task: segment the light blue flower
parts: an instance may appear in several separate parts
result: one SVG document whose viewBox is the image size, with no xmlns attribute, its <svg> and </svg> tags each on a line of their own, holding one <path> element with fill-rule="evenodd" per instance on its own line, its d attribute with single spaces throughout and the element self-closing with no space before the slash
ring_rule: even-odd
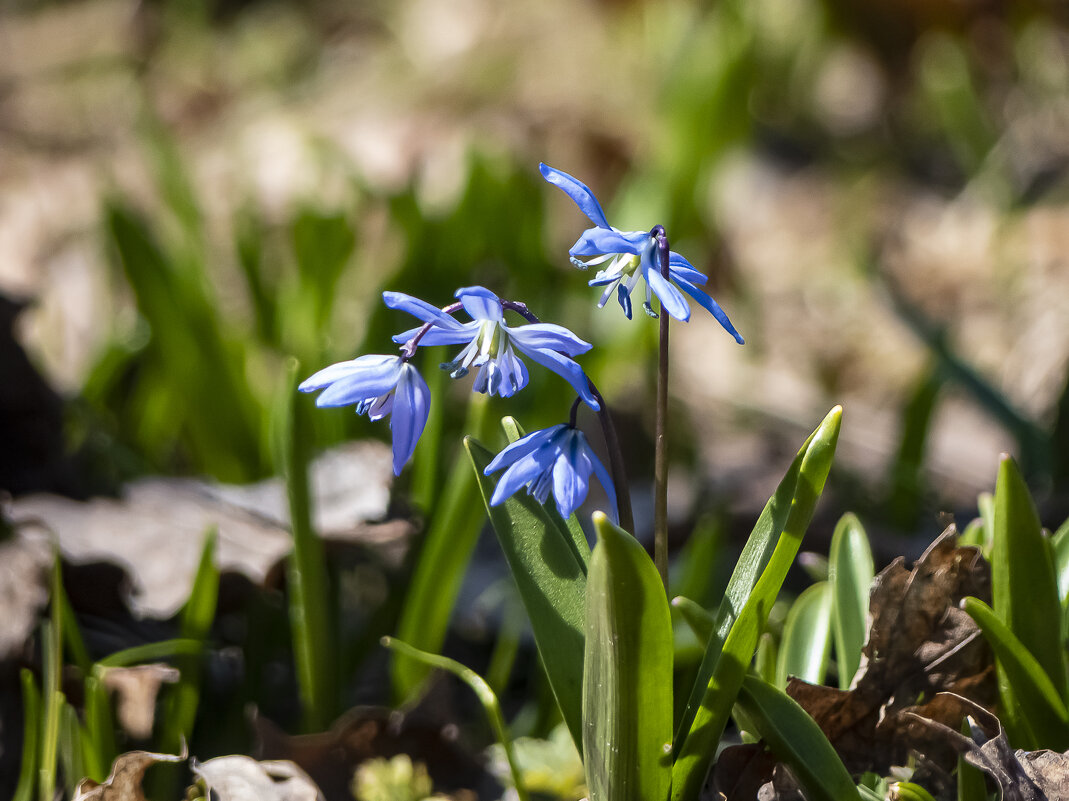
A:
<svg viewBox="0 0 1069 801">
<path fill-rule="evenodd" d="M 450 315 L 417 298 L 399 292 L 384 292 L 383 297 L 387 307 L 408 312 L 431 326 L 418 341 L 418 345 L 466 345 L 454 360 L 441 365 L 454 379 L 466 375 L 472 367 L 478 368 L 473 387 L 475 391 L 509 398 L 528 384 L 528 371 L 518 352 L 565 378 L 592 409 L 599 410 L 599 405 L 580 366 L 571 357 L 587 352 L 592 346 L 564 327 L 543 322 L 509 327 L 504 321 L 502 300 L 491 291 L 479 286 L 458 289 L 455 295 L 472 320 L 463 324 Z M 406 344 L 425 329 L 418 327 L 394 336 L 395 343 Z"/>
<path fill-rule="evenodd" d="M 393 435 L 392 449 L 394 474 L 398 475 L 412 454 L 427 422 L 431 395 L 426 383 L 415 367 L 399 356 L 379 355 L 365 355 L 353 360 L 337 363 L 317 372 L 299 385 L 298 389 L 303 392 L 324 390 L 316 399 L 317 407 L 335 407 L 355 404 L 357 414 L 367 414 L 370 420 L 378 420 L 390 415 L 390 425 Z"/>
<path fill-rule="evenodd" d="M 499 505 L 525 485 L 529 494 L 544 505 L 551 490 L 558 510 L 565 519 L 578 508 L 587 495 L 591 472 L 595 474 L 608 494 L 610 514 L 616 521 L 616 497 L 614 487 L 606 469 L 592 450 L 583 433 L 567 424 L 562 424 L 531 433 L 511 444 L 499 453 L 483 471 L 487 475 L 507 467 L 500 478 L 491 499 L 491 506 Z"/>
<path fill-rule="evenodd" d="M 631 294 L 641 277 L 646 283 L 644 308 L 649 315 L 655 316 L 651 305 L 652 295 L 656 295 L 667 312 L 678 320 L 687 321 L 690 316 L 690 307 L 680 289 L 709 311 L 740 344 L 744 341 L 717 302 L 699 287 L 707 282 L 707 277 L 696 269 L 682 256 L 674 252 L 669 253 L 669 282 L 661 275 L 657 231 L 664 232 L 659 226 L 650 231 L 623 232 L 610 226 L 597 199 L 587 186 L 570 175 L 541 163 L 540 170 L 546 181 L 562 189 L 596 226 L 585 231 L 569 252 L 572 263 L 584 270 L 589 266 L 604 265 L 588 284 L 607 287 L 597 305 L 603 308 L 615 290 L 620 304 L 629 320 L 632 315 Z M 580 257 L 589 257 L 585 262 Z"/>
</svg>

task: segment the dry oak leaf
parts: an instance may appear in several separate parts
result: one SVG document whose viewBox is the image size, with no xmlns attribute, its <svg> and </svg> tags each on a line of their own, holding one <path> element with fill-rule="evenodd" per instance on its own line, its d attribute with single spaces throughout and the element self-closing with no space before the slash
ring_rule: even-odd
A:
<svg viewBox="0 0 1069 801">
<path fill-rule="evenodd" d="M 214 758 L 200 764 L 193 760 L 192 771 L 197 778 L 203 781 L 212 795 L 222 801 L 323 801 L 324 797 L 313 781 L 295 763 L 288 761 L 267 761 L 259 762 L 247 756 L 233 755 Z"/>
<path fill-rule="evenodd" d="M 899 557 L 876 577 L 870 595 L 870 627 L 860 667 L 852 688 L 846 691 L 791 680 L 786 691 L 815 719 L 854 775 L 870 770 L 885 774 L 891 766 L 904 764 L 918 743 L 910 737 L 909 720 L 901 716 L 938 692 L 951 691 L 987 706 L 994 702 L 995 692 L 992 656 L 976 624 L 958 605 L 963 596 L 990 599 L 990 568 L 976 548 L 956 546 L 957 532 L 951 525 L 921 556 L 910 571 Z M 945 747 L 938 759 L 954 756 Z"/>
</svg>

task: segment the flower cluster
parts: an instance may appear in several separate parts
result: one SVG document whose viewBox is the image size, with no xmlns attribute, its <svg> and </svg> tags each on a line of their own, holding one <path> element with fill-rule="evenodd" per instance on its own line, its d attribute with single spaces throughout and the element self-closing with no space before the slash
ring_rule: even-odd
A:
<svg viewBox="0 0 1069 801">
<path fill-rule="evenodd" d="M 400 355 L 367 355 L 329 366 L 308 378 L 298 388 L 305 392 L 322 390 L 315 403 L 322 407 L 354 405 L 358 414 L 367 414 L 372 421 L 390 417 L 394 474 L 399 474 L 412 455 L 428 419 L 431 396 L 425 381 L 410 361 L 420 346 L 463 346 L 453 359 L 440 365 L 456 380 L 476 369 L 473 391 L 508 398 L 523 389 L 530 379 L 524 357 L 564 377 L 584 403 L 608 420 L 599 395 L 574 358 L 589 351 L 592 346 L 564 327 L 540 322 L 522 303 L 504 300 L 482 286 L 457 289 L 456 302 L 441 309 L 405 293 L 384 292 L 385 306 L 413 315 L 422 324 L 392 337 L 401 348 Z M 738 342 L 744 341 L 716 301 L 700 288 L 708 279 L 682 256 L 669 250 L 664 228 L 658 224 L 649 231 L 624 232 L 610 226 L 597 199 L 587 186 L 568 174 L 541 164 L 543 178 L 562 189 L 593 223 L 570 250 L 571 261 L 580 268 L 604 265 L 588 284 L 606 287 L 597 306 L 604 307 L 614 291 L 628 319 L 632 316 L 631 294 L 641 277 L 646 285 L 644 309 L 653 317 L 652 296 L 656 295 L 667 314 L 681 321 L 689 320 L 691 310 L 683 292 L 709 311 Z M 571 422 L 533 432 L 506 447 L 486 468 L 487 475 L 503 470 L 490 502 L 497 506 L 523 487 L 542 505 L 552 492 L 558 512 L 567 518 L 586 498 L 591 474 L 595 474 L 607 492 L 615 516 L 616 494 L 611 477 L 575 424 L 574 404 Z M 505 319 L 506 310 L 521 316 L 527 322 L 511 326 Z M 462 323 L 454 315 L 463 310 L 471 319 Z"/>
</svg>

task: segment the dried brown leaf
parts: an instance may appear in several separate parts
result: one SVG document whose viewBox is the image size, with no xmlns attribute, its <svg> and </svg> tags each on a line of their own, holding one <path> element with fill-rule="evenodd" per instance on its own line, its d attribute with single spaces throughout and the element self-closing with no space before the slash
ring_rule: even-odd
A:
<svg viewBox="0 0 1069 801">
<path fill-rule="evenodd" d="M 117 717 L 122 728 L 135 739 L 147 739 L 152 735 L 156 699 L 162 684 L 178 682 L 180 675 L 178 670 L 166 664 L 154 663 L 129 667 L 108 668 L 102 671 L 103 686 L 117 695 Z"/>
<path fill-rule="evenodd" d="M 180 755 L 161 754 L 143 751 L 133 751 L 119 755 L 114 761 L 111 773 L 104 783 L 99 784 L 90 779 L 84 779 L 78 784 L 72 801 L 144 801 L 145 797 L 142 790 L 142 780 L 145 772 L 152 765 L 163 762 L 170 763 L 184 762 L 189 757 L 184 746 Z"/>
<path fill-rule="evenodd" d="M 200 764 L 193 760 L 192 771 L 220 801 L 323 801 L 323 795 L 315 784 L 297 765 L 289 761 L 267 761 L 259 762 L 247 756 L 231 755 L 215 758 Z"/>
</svg>

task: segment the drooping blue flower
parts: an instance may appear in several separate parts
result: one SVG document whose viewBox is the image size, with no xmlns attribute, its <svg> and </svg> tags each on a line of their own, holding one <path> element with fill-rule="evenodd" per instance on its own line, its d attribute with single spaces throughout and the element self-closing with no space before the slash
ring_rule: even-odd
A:
<svg viewBox="0 0 1069 801">
<path fill-rule="evenodd" d="M 393 434 L 392 452 L 394 474 L 398 475 L 412 454 L 427 422 L 429 412 L 430 394 L 427 384 L 415 367 L 399 356 L 379 355 L 365 355 L 353 360 L 337 363 L 317 372 L 299 385 L 298 389 L 304 393 L 324 389 L 316 400 L 317 407 L 336 407 L 354 404 L 358 414 L 367 414 L 370 420 L 378 420 L 390 415 L 390 427 Z"/>
<path fill-rule="evenodd" d="M 491 506 L 497 506 L 525 485 L 529 494 L 544 505 L 551 491 L 560 515 L 567 519 L 586 498 L 591 472 L 595 474 L 608 494 L 610 517 L 617 519 L 616 495 L 610 476 L 592 449 L 583 433 L 566 423 L 531 433 L 511 444 L 499 453 L 483 471 L 487 475 L 506 468 L 499 480 L 491 499 Z"/>
<path fill-rule="evenodd" d="M 542 163 L 538 166 L 546 181 L 559 187 L 596 226 L 585 231 L 569 251 L 572 263 L 584 270 L 589 266 L 604 265 L 588 285 L 606 287 L 598 303 L 599 308 L 604 307 L 615 290 L 620 304 L 629 320 L 632 315 L 631 294 L 640 277 L 646 281 L 645 311 L 655 317 L 651 304 L 652 295 L 656 295 L 667 312 L 678 320 L 689 321 L 690 307 L 680 288 L 710 313 L 740 344 L 744 341 L 718 303 L 699 287 L 707 282 L 707 276 L 697 270 L 679 253 L 669 252 L 669 282 L 661 275 L 658 250 L 658 240 L 653 231 L 624 232 L 610 226 L 597 199 L 587 186 L 570 175 Z"/>
<path fill-rule="evenodd" d="M 592 409 L 600 409 L 582 369 L 572 357 L 587 352 L 592 346 L 564 327 L 544 322 L 511 326 L 504 322 L 502 301 L 492 291 L 479 286 L 457 289 L 456 297 L 473 320 L 464 323 L 423 301 L 403 293 L 384 292 L 383 297 L 387 307 L 408 312 L 432 327 L 422 335 L 417 345 L 466 345 L 454 360 L 442 365 L 454 379 L 466 375 L 472 367 L 478 368 L 473 388 L 479 392 L 509 397 L 528 385 L 528 370 L 516 351 L 565 378 Z M 422 331 L 420 326 L 392 337 L 396 343 L 405 344 Z"/>
</svg>

